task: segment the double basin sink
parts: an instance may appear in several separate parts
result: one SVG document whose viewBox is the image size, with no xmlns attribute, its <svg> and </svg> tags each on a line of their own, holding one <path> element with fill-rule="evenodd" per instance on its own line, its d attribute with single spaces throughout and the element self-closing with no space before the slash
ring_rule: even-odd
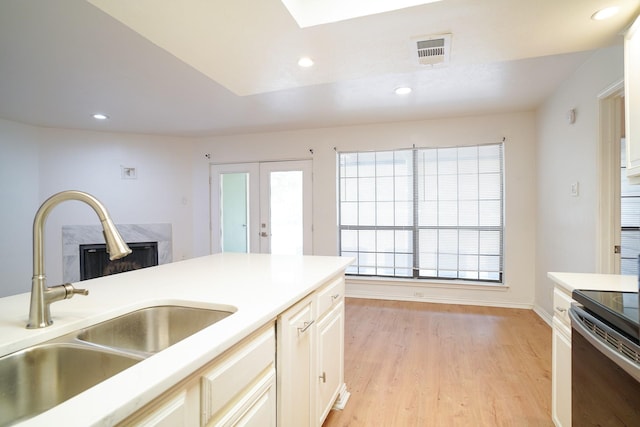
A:
<svg viewBox="0 0 640 427">
<path fill-rule="evenodd" d="M 0 358 L 0 426 L 10 425 L 28 419 L 57 405 L 132 366 L 144 359 L 231 315 L 230 311 L 214 310 L 174 305 L 162 305 L 137 310 L 124 315 L 8 355 Z"/>
</svg>

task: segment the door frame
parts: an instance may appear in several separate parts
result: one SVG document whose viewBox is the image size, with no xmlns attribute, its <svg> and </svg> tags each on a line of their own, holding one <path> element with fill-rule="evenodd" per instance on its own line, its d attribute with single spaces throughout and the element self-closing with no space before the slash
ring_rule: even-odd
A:
<svg viewBox="0 0 640 427">
<path fill-rule="evenodd" d="M 599 213 L 596 234 L 597 260 L 596 273 L 619 274 L 620 270 L 620 255 L 614 253 L 614 247 L 620 244 L 620 142 L 623 132 L 624 111 L 618 99 L 624 96 L 624 80 L 619 80 L 603 91 L 598 96 L 599 120 L 598 169 L 599 173 L 598 204 Z"/>
</svg>

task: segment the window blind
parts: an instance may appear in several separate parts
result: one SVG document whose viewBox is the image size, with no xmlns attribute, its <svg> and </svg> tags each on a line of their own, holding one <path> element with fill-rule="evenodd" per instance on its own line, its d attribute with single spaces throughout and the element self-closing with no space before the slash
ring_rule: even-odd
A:
<svg viewBox="0 0 640 427">
<path fill-rule="evenodd" d="M 356 257 L 356 262 L 347 270 L 347 274 L 396 277 L 454 279 L 502 282 L 503 259 L 503 143 L 468 147 L 428 148 L 388 151 L 339 153 L 339 242 L 341 255 Z"/>
</svg>

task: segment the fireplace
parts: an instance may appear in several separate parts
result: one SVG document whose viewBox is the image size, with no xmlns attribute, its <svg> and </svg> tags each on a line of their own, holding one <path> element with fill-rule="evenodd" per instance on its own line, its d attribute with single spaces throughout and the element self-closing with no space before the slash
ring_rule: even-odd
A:
<svg viewBox="0 0 640 427">
<path fill-rule="evenodd" d="M 62 227 L 63 259 L 63 282 L 74 283 L 80 281 L 81 270 L 80 265 L 80 246 L 87 245 L 104 244 L 104 238 L 101 225 L 66 225 Z M 157 264 L 161 265 L 172 262 L 172 224 L 165 223 L 163 224 L 115 224 L 118 230 L 125 241 L 134 246 L 139 243 L 146 244 L 150 242 L 157 242 Z M 131 261 L 132 253 L 122 261 Z"/>
<path fill-rule="evenodd" d="M 158 265 L 158 242 L 133 242 L 127 243 L 132 251 L 132 253 L 123 258 L 113 261 L 109 260 L 109 254 L 107 253 L 105 244 L 83 244 L 79 245 L 80 266 L 80 281 L 94 278 Z"/>
</svg>

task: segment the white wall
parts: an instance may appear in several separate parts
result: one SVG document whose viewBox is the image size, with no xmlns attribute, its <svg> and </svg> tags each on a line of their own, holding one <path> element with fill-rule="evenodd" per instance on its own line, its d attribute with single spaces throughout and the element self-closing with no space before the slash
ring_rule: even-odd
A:
<svg viewBox="0 0 640 427">
<path fill-rule="evenodd" d="M 6 170 L 13 177 L 1 180 L 2 195 L 11 193 L 14 183 L 20 183 L 29 199 L 2 210 L 10 210 L 10 217 L 0 224 L 2 233 L 11 233 L 12 239 L 24 247 L 20 255 L 27 262 L 14 263 L 4 257 L 0 258 L 3 284 L 0 295 L 29 291 L 32 272 L 31 263 L 31 224 L 38 206 L 47 198 L 57 192 L 70 189 L 86 191 L 99 199 L 107 208 L 115 223 L 130 224 L 172 223 L 174 260 L 189 258 L 193 255 L 191 181 L 191 141 L 186 139 L 140 135 L 118 134 L 20 126 L 3 120 L 0 124 L 0 135 L 3 152 L 3 176 L 6 150 L 13 169 Z M 98 224 L 97 216 L 87 205 L 71 201 L 62 203 L 51 211 L 45 226 L 45 265 L 48 283 L 53 285 L 62 281 L 62 253 L 61 226 L 66 225 Z M 121 166 L 136 167 L 137 180 L 121 180 Z M 21 130 L 23 138 L 13 143 L 9 135 L 14 128 Z M 23 175 L 30 171 L 35 171 L 34 177 L 23 183 L 16 173 Z M 20 278 L 20 284 L 10 288 L 3 283 L 8 276 L 13 281 Z M 28 134 L 30 144 L 18 145 L 26 139 Z"/>
<path fill-rule="evenodd" d="M 0 119 L 0 296 L 20 293 L 30 288 L 32 269 L 32 222 L 39 203 L 38 185 L 39 177 L 38 163 L 39 157 L 36 130 L 31 127 Z"/>
<path fill-rule="evenodd" d="M 623 78 L 623 53 L 621 45 L 599 50 L 569 78 L 538 111 L 538 204 L 536 290 L 536 304 L 551 316 L 553 283 L 546 277 L 548 271 L 595 272 L 597 264 L 598 181 L 598 94 Z M 576 108 L 576 122 L 570 125 L 566 119 L 567 110 Z M 570 193 L 571 185 L 579 181 L 579 197 L 572 197 Z"/>
<path fill-rule="evenodd" d="M 73 188 L 88 191 L 103 201 L 117 223 L 173 223 L 173 260 L 208 254 L 210 250 L 209 213 L 209 167 L 211 163 L 221 163 L 314 158 L 314 254 L 333 255 L 337 253 L 335 147 L 339 150 L 366 150 L 404 148 L 412 146 L 461 145 L 494 142 L 506 138 L 506 188 L 505 278 L 507 290 L 419 287 L 427 299 L 499 305 L 528 306 L 534 303 L 546 313 L 551 314 L 551 284 L 545 275 L 549 271 L 595 271 L 596 262 L 597 182 L 597 94 L 622 77 L 622 48 L 615 47 L 597 51 L 544 105 L 537 114 L 528 112 L 386 124 L 217 137 L 194 140 L 177 138 L 37 128 L 0 119 L 0 195 L 3 201 L 0 216 L 0 270 L 0 296 L 29 291 L 31 272 L 31 225 L 36 209 L 45 198 L 58 191 Z M 78 203 L 67 202 L 53 210 L 46 227 L 46 266 L 49 283 L 60 282 L 62 275 L 60 227 L 64 224 L 93 224 L 97 221 L 92 211 Z M 410 299 L 417 288 L 386 285 L 376 288 L 395 298 Z M 130 181 L 120 179 L 120 165 L 138 168 L 138 180 Z M 577 119 L 575 125 L 568 125 L 565 118 L 568 108 L 577 108 Z M 571 182 L 580 182 L 580 197 L 570 197 Z"/>
<path fill-rule="evenodd" d="M 314 183 L 313 187 L 314 255 L 337 255 L 336 188 L 336 155 L 334 147 L 339 151 L 360 150 L 380 150 L 411 147 L 468 145 L 497 142 L 505 138 L 506 186 L 505 280 L 508 286 L 507 290 L 430 288 L 424 291 L 426 299 L 500 305 L 532 306 L 534 298 L 535 220 L 536 203 L 535 130 L 535 116 L 532 112 L 518 113 L 386 124 L 215 137 L 202 139 L 194 148 L 194 200 L 199 200 L 195 215 L 194 243 L 196 256 L 209 253 L 209 230 L 203 201 L 209 197 L 208 176 L 210 163 L 234 163 L 258 161 L 313 158 Z M 413 288 L 392 287 L 382 290 L 390 297 L 409 299 L 414 293 Z"/>
</svg>

